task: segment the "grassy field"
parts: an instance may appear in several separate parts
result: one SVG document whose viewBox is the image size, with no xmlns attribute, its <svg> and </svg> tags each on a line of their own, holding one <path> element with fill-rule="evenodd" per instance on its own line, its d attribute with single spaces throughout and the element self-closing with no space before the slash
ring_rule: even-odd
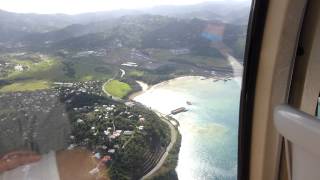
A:
<svg viewBox="0 0 320 180">
<path fill-rule="evenodd" d="M 34 73 L 41 71 L 46 71 L 50 69 L 50 68 L 56 64 L 56 61 L 52 59 L 48 59 L 35 63 L 28 60 L 14 60 L 13 62 L 16 64 L 20 64 L 28 67 L 28 70 L 22 71 L 17 71 L 13 70 L 8 76 L 10 79 L 23 76 L 24 77 L 32 75 Z"/>
<path fill-rule="evenodd" d="M 111 80 L 111 81 L 105 84 L 103 88 L 107 92 L 111 95 L 116 97 L 121 98 L 125 97 L 132 89 L 129 84 L 121 82 L 122 81 L 115 80 Z"/>
<path fill-rule="evenodd" d="M 0 89 L 0 93 L 13 92 L 31 91 L 47 89 L 51 86 L 50 85 L 47 81 L 27 81 L 25 82 L 21 82 L 15 83 L 5 86 L 4 87 Z"/>
<path fill-rule="evenodd" d="M 21 78 L 24 78 L 36 80 L 43 80 L 48 81 L 46 80 L 53 81 L 63 79 L 64 77 L 63 65 L 62 65 L 61 61 L 51 58 L 47 57 L 47 58 L 38 62 L 36 62 L 29 60 L 10 60 L 16 64 L 20 64 L 24 66 L 28 67 L 28 69 L 23 71 L 20 71 L 12 70 L 5 79 L 13 80 Z"/>
<path fill-rule="evenodd" d="M 41 60 L 17 59 L 9 59 L 11 63 L 18 65 L 18 64 L 22 65 L 28 69 L 20 71 L 14 69 L 10 70 L 8 76 L 1 79 L 13 80 L 24 78 L 23 79 L 51 81 L 78 81 L 101 80 L 106 80 L 112 77 L 114 73 L 113 68 L 105 64 L 101 61 L 95 60 L 89 60 L 66 61 L 53 57 L 47 56 Z"/>
</svg>

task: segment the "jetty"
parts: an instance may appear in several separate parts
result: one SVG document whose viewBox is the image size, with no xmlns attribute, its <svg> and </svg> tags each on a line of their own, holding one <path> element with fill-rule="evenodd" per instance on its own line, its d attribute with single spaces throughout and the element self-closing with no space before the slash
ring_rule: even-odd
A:
<svg viewBox="0 0 320 180">
<path fill-rule="evenodd" d="M 179 113 L 188 111 L 185 107 L 181 107 L 179 108 L 178 108 L 174 110 L 171 111 L 171 114 L 174 115 Z"/>
</svg>

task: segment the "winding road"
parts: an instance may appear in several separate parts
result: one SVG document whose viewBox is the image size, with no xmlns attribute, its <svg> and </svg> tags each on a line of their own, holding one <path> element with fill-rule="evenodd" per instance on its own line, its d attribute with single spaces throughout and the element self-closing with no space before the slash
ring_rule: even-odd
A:
<svg viewBox="0 0 320 180">
<path fill-rule="evenodd" d="M 170 128 L 171 135 L 171 139 L 170 143 L 167 147 L 165 153 L 164 153 L 159 161 L 155 167 L 145 175 L 141 178 L 141 180 L 145 180 L 151 176 L 161 168 L 169 154 L 169 153 L 173 147 L 177 139 L 177 129 L 167 120 L 166 119 L 162 114 L 158 112 L 153 110 L 153 111 L 157 113 L 157 114 L 163 122 L 167 123 Z"/>
</svg>

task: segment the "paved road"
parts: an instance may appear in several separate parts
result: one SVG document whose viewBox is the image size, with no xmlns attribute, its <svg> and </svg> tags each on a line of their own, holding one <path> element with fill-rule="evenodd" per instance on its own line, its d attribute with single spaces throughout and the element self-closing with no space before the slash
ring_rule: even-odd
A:
<svg viewBox="0 0 320 180">
<path fill-rule="evenodd" d="M 125 70 L 121 69 L 120 68 L 121 74 L 121 78 L 123 78 L 126 73 Z"/>
<path fill-rule="evenodd" d="M 166 123 L 167 123 L 170 128 L 171 134 L 171 141 L 170 143 L 167 147 L 166 151 L 162 156 L 160 160 L 156 166 L 148 173 L 141 178 L 141 180 L 144 180 L 148 178 L 156 172 L 161 168 L 174 145 L 177 139 L 177 131 L 173 125 L 167 120 L 166 119 L 163 115 L 155 111 L 160 117 L 160 119 Z"/>
</svg>

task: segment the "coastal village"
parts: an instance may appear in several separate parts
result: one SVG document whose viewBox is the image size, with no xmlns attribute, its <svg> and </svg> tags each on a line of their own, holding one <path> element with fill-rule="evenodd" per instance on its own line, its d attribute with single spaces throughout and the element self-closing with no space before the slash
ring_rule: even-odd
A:
<svg viewBox="0 0 320 180">
<path fill-rule="evenodd" d="M 153 33 L 150 37 L 140 37 L 140 29 L 137 29 L 136 37 L 128 40 L 127 35 L 134 37 L 125 29 L 124 34 L 115 35 L 114 39 L 109 40 L 103 39 L 108 43 L 92 43 L 88 46 L 80 47 L 86 44 L 77 42 L 64 43 L 57 46 L 56 42 L 46 40 L 44 44 L 38 43 L 29 49 L 28 45 L 21 42 L 14 45 L 0 44 L 10 51 L 0 54 L 0 119 L 2 136 L 0 138 L 0 154 L 7 152 L 16 148 L 26 148 L 44 154 L 50 151 L 70 151 L 78 149 L 86 149 L 99 163 L 96 168 L 92 169 L 89 173 L 93 175 L 99 173 L 100 163 L 106 166 L 110 177 L 117 180 L 138 179 L 159 171 L 172 175 L 177 163 L 181 140 L 180 134 L 178 130 L 179 122 L 174 119 L 174 115 L 189 111 L 194 104 L 190 100 L 180 107 L 174 107 L 169 114 L 162 114 L 129 98 L 131 94 L 144 89 L 141 84 L 154 85 L 174 78 L 186 76 L 197 76 L 202 80 L 227 82 L 233 78 L 235 71 L 228 57 L 231 49 L 224 46 L 223 38 L 226 27 L 224 23 L 206 22 L 198 22 L 204 26 L 198 29 L 197 21 L 185 22 L 167 19 L 174 22 L 167 32 L 162 29 L 155 31 L 147 27 L 149 23 L 145 23 L 142 17 L 142 23 L 138 25 Z M 174 34 L 176 28 L 186 30 L 186 35 L 176 38 Z M 147 22 L 159 23 L 156 17 L 146 17 Z M 134 29 L 129 22 L 129 30 Z M 163 26 L 159 24 L 156 29 Z M 83 39 L 87 42 L 91 39 Z"/>
<path fill-rule="evenodd" d="M 66 83 L 68 82 L 55 82 L 52 89 L 29 92 L 16 92 L 0 94 L 0 105 L 7 108 L 2 109 L 0 114 L 1 130 L 5 136 L 1 136 L 1 141 L 5 144 L 11 144 L 4 142 L 11 141 L 14 137 L 21 147 L 26 146 L 41 153 L 45 153 L 51 150 L 55 150 L 66 149 L 70 150 L 84 147 L 92 151 L 92 156 L 104 164 L 112 164 L 113 159 L 116 158 L 130 146 L 134 145 L 135 139 L 143 137 L 150 137 L 149 132 L 154 130 L 150 126 L 157 122 L 155 114 L 146 113 L 147 109 L 140 104 L 129 100 L 120 102 L 107 98 L 102 89 L 103 81 L 88 81 L 84 82 Z M 145 153 L 146 160 L 142 167 L 143 171 L 139 173 L 146 173 L 155 166 L 162 156 L 165 149 L 162 145 L 156 145 L 155 151 L 152 150 Z M 4 147 L 0 150 L 4 152 L 8 151 L 11 147 Z M 90 173 L 94 174 L 98 173 L 98 169 L 93 169 Z M 21 133 L 22 137 L 16 135 Z"/>
<path fill-rule="evenodd" d="M 5 132 L 6 136 L 1 137 L 3 142 L 11 141 L 13 136 L 21 147 L 28 147 L 38 152 L 45 153 L 51 150 L 59 150 L 64 149 L 71 150 L 79 148 L 84 148 L 89 149 L 93 157 L 99 161 L 99 164 L 104 164 L 112 169 L 109 171 L 119 175 L 119 170 L 118 163 L 123 163 L 120 159 L 127 154 L 133 153 L 132 147 L 136 146 L 138 140 L 144 139 L 141 143 L 145 149 L 139 154 L 135 154 L 132 159 L 136 159 L 137 162 L 144 158 L 144 163 L 140 163 L 140 171 L 134 172 L 134 176 L 140 177 L 145 175 L 154 168 L 163 159 L 167 157 L 163 155 L 170 149 L 166 149 L 169 143 L 170 132 L 159 134 L 155 138 L 151 138 L 152 131 L 157 131 L 158 128 L 153 125 L 161 122 L 161 118 L 165 119 L 176 129 L 180 123 L 171 116 L 188 111 L 188 106 L 192 106 L 192 102 L 186 101 L 186 107 L 177 107 L 177 109 L 172 109 L 171 113 L 166 115 L 159 114 L 155 114 L 150 117 L 147 115 L 152 110 L 139 103 L 126 98 L 113 98 L 104 91 L 105 80 L 74 81 L 52 81 L 49 88 L 41 89 L 35 91 L 25 92 L 10 92 L 0 94 L 0 104 L 9 108 L 1 110 L 0 115 L 1 128 L 5 131 L 11 127 L 21 127 Z M 15 63 L 9 63 L 3 62 L 0 67 L 0 71 L 3 77 L 13 72 L 24 73 L 29 71 L 30 67 Z M 121 76 L 118 75 L 114 78 L 121 80 L 127 78 L 132 70 L 139 68 L 140 65 L 144 65 L 136 61 L 134 62 L 128 61 L 120 64 L 124 69 L 119 68 L 121 72 Z M 217 71 L 212 70 L 210 75 L 201 78 L 201 80 L 212 79 L 213 82 L 231 80 L 231 75 L 226 77 L 226 72 Z M 103 52 L 89 51 L 85 51 L 77 54 L 75 58 L 95 56 Z M 174 55 L 185 55 L 189 53 L 189 49 L 171 49 L 170 52 Z M 136 56 L 148 58 L 145 54 L 141 55 L 135 49 L 130 52 L 133 59 Z M 100 171 L 98 166 L 89 173 L 95 175 Z M 7 147 L 3 149 L 4 152 L 13 147 Z M 9 66 L 10 71 L 6 72 L 6 68 L 1 68 Z M 152 67 L 158 67 L 155 62 Z M 54 140 L 47 138 L 55 136 Z M 165 127 L 162 131 L 168 131 Z M 19 132 L 22 136 L 16 136 Z M 27 121 L 22 121 L 22 119 L 27 119 Z M 10 118 L 15 121 L 9 121 Z M 171 143 L 175 143 L 176 139 Z"/>
</svg>

